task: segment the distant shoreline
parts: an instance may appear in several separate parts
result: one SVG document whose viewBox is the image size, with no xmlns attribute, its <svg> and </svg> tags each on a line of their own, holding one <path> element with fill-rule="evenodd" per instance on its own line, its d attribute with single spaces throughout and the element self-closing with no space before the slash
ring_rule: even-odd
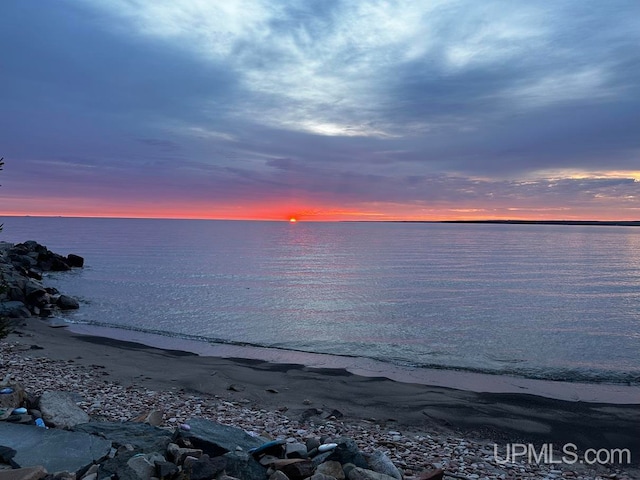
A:
<svg viewBox="0 0 640 480">
<path fill-rule="evenodd" d="M 388 223 L 439 223 L 462 224 L 496 224 L 519 225 L 559 225 L 582 226 L 625 226 L 640 227 L 640 221 L 607 221 L 585 220 L 446 220 L 432 221 L 410 220 L 395 220 L 393 221 L 381 221 Z"/>
</svg>

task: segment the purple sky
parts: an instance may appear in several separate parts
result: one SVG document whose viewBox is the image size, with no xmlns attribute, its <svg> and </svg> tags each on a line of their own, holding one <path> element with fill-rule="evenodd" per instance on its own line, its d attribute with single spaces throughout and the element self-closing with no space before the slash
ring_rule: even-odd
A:
<svg viewBox="0 0 640 480">
<path fill-rule="evenodd" d="M 0 184 L 0 214 L 154 216 L 226 218 L 376 219 L 505 218 L 547 218 L 640 219 L 640 3 L 636 0 L 464 1 L 354 1 L 56 0 L 5 0 L 0 7 L 0 154 L 6 161 Z"/>
</svg>

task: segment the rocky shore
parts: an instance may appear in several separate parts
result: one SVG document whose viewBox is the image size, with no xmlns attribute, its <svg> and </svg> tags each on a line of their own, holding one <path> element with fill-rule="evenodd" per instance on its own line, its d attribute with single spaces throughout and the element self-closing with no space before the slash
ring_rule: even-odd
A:
<svg viewBox="0 0 640 480">
<path fill-rule="evenodd" d="M 498 422 L 515 417 L 516 404 L 500 404 L 496 397 L 470 396 L 462 392 L 405 385 L 382 379 L 365 379 L 336 372 L 307 370 L 298 366 L 271 366 L 224 359 L 211 359 L 136 345 L 73 335 L 50 328 L 42 317 L 51 309 L 58 309 L 61 295 L 31 276 L 42 269 L 41 259 L 38 244 L 27 242 L 5 250 L 0 267 L 18 299 L 3 296 L 3 302 L 22 302 L 19 312 L 30 316 L 20 320 L 16 331 L 0 343 L 0 427 L 0 480 L 78 479 L 177 480 L 295 480 L 309 478 L 316 480 L 387 480 L 443 478 L 472 479 L 638 479 L 638 470 L 624 464 L 566 464 L 505 461 L 504 436 L 497 456 L 492 429 L 485 435 L 458 430 L 452 416 L 446 421 L 436 421 L 438 407 L 425 408 L 428 393 L 444 405 L 456 405 L 456 415 L 471 417 L 491 398 Z M 580 404 L 565 408 L 582 411 L 584 423 L 598 426 L 601 419 L 614 411 L 613 423 L 620 422 L 620 432 L 636 424 L 638 408 L 597 405 L 591 411 Z M 378 398 L 383 392 L 385 400 L 370 409 L 367 399 Z M 533 432 L 542 425 L 534 418 L 525 426 Z M 553 416 L 552 403 L 541 416 Z M 535 399 L 526 400 L 538 411 Z"/>
<path fill-rule="evenodd" d="M 59 311 L 79 308 L 79 303 L 75 298 L 61 294 L 54 288 L 43 285 L 43 275 L 48 272 L 67 271 L 73 268 L 82 268 L 85 260 L 80 256 L 73 254 L 64 257 L 51 251 L 33 240 L 18 244 L 0 243 L 0 316 L 12 318 L 23 318 L 32 316 L 49 317 Z"/>
</svg>

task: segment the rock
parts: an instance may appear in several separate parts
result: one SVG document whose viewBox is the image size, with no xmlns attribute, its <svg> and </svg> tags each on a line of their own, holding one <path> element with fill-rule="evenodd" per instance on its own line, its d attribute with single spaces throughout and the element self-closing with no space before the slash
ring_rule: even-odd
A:
<svg viewBox="0 0 640 480">
<path fill-rule="evenodd" d="M 331 453 L 328 459 L 337 461 L 342 464 L 352 463 L 357 467 L 367 469 L 369 466 L 361 452 L 359 450 L 354 440 L 347 437 L 340 437 L 333 442 L 337 444 L 337 446 Z"/>
<path fill-rule="evenodd" d="M 370 470 L 396 478 L 398 480 L 402 480 L 403 477 L 401 473 L 389 458 L 382 451 L 377 451 L 365 456 L 367 462 Z"/>
<path fill-rule="evenodd" d="M 78 300 L 72 297 L 65 295 L 61 295 L 58 300 L 56 304 L 60 309 L 64 310 L 77 309 L 79 308 L 79 304 Z"/>
<path fill-rule="evenodd" d="M 42 413 L 42 417 L 45 422 L 55 427 L 68 429 L 77 425 L 89 422 L 90 419 L 87 413 L 76 404 L 71 393 L 67 392 L 53 391 L 47 391 L 42 394 L 39 401 L 39 409 Z"/>
<path fill-rule="evenodd" d="M 3 316 L 11 318 L 27 318 L 31 316 L 30 312 L 24 303 L 20 301 L 13 300 L 11 301 L 0 302 L 0 316 Z"/>
<path fill-rule="evenodd" d="M 283 472 L 279 470 L 276 470 L 269 478 L 269 480 L 290 480 L 288 476 Z"/>
<path fill-rule="evenodd" d="M 313 475 L 314 468 L 313 463 L 309 460 L 304 460 L 299 462 L 293 463 L 283 466 L 280 470 L 285 473 L 290 480 L 302 480 Z"/>
<path fill-rule="evenodd" d="M 114 457 L 100 464 L 97 479 L 104 479 L 115 478 L 119 480 L 140 480 L 137 473 L 128 465 L 129 461 L 134 457 L 139 454 L 133 451 L 124 451 L 119 453 Z"/>
<path fill-rule="evenodd" d="M 253 437 L 240 428 L 223 425 L 215 422 L 199 418 L 193 418 L 185 422 L 190 425 L 191 429 L 190 431 L 179 430 L 174 437 L 188 439 L 195 448 L 199 448 L 212 457 L 220 456 L 226 453 L 236 451 L 237 446 L 243 450 L 247 451 L 260 446 L 265 442 L 262 439 Z"/>
<path fill-rule="evenodd" d="M 258 447 L 250 449 L 249 451 L 255 458 L 259 458 L 264 455 L 273 456 L 277 458 L 282 458 L 286 450 L 285 441 L 286 440 L 280 439 L 264 443 Z"/>
<path fill-rule="evenodd" d="M 44 429 L 33 426 L 10 424 L 0 421 L 0 437 L 2 444 L 16 451 L 11 460 L 16 467 L 24 467 L 42 465 L 49 472 L 67 471 L 72 472 L 82 471 L 94 463 L 103 460 L 108 455 L 111 448 L 111 442 L 92 435 L 55 429 Z"/>
<path fill-rule="evenodd" d="M 20 407 L 26 399 L 26 394 L 23 388 L 20 384 L 10 384 L 7 386 L 3 386 L 1 391 L 6 393 L 0 393 L 0 409 L 6 410 L 10 415 L 14 409 Z"/>
<path fill-rule="evenodd" d="M 66 262 L 69 266 L 73 267 L 82 268 L 84 264 L 84 258 L 78 255 L 74 254 L 68 254 L 66 258 L 67 262 Z"/>
<path fill-rule="evenodd" d="M 345 480 L 345 474 L 341 464 L 335 461 L 328 461 L 319 465 L 316 469 L 316 473 L 318 473 L 333 477 L 337 480 Z"/>
<path fill-rule="evenodd" d="M 13 449 L 9 447 L 4 446 L 0 446 L 0 463 L 7 464 L 11 464 L 9 465 L 15 466 L 12 461 L 11 459 L 15 456 L 17 452 Z M 18 468 L 17 466 L 14 468 Z"/>
<path fill-rule="evenodd" d="M 142 453 L 164 453 L 171 440 L 172 433 L 166 430 L 143 423 L 123 422 L 93 422 L 74 426 L 72 430 L 100 436 L 112 442 L 116 448 L 121 446 L 130 445 L 135 449 Z"/>
<path fill-rule="evenodd" d="M 391 480 L 395 478 L 387 475 L 370 470 L 359 467 L 356 466 L 350 470 L 347 476 L 349 480 Z"/>
<path fill-rule="evenodd" d="M 285 454 L 287 458 L 308 458 L 307 448 L 305 444 L 299 443 L 293 442 L 295 443 L 290 443 L 286 444 Z"/>
<path fill-rule="evenodd" d="M 203 455 L 202 457 L 192 464 L 190 468 L 185 470 L 190 480 L 208 480 L 213 478 L 226 469 L 226 459 L 223 457 L 217 457 L 211 458 L 207 455 Z"/>
<path fill-rule="evenodd" d="M 444 476 L 444 470 L 442 469 L 435 469 L 437 470 L 432 470 L 423 472 L 418 476 L 419 480 L 443 480 Z"/>
<path fill-rule="evenodd" d="M 146 423 L 150 425 L 157 426 L 161 425 L 163 421 L 163 414 L 158 410 L 152 410 L 148 412 L 132 419 L 131 422 L 142 423 Z"/>
<path fill-rule="evenodd" d="M 182 465 L 187 457 L 199 458 L 203 455 L 203 451 L 201 449 L 181 447 L 174 443 L 170 443 L 167 447 L 167 452 L 173 461 L 177 465 Z"/>
<path fill-rule="evenodd" d="M 149 480 L 155 473 L 155 466 L 149 459 L 146 455 L 142 454 L 137 454 L 130 458 L 127 462 L 127 466 L 133 470 L 138 477 L 142 480 Z"/>
<path fill-rule="evenodd" d="M 173 463 L 168 461 L 155 461 L 155 471 L 156 477 L 162 480 L 168 480 L 175 476 L 179 472 L 179 468 Z"/>
<path fill-rule="evenodd" d="M 311 437 L 306 440 L 306 447 L 308 452 L 312 450 L 316 449 L 321 445 L 320 440 L 314 437 Z"/>
<path fill-rule="evenodd" d="M 333 477 L 322 473 L 316 473 L 309 477 L 309 480 L 337 480 Z"/>
<path fill-rule="evenodd" d="M 230 475 L 240 479 L 261 480 L 267 478 L 267 470 L 256 461 L 249 453 L 233 451 L 222 456 L 227 460 L 226 472 Z"/>
<path fill-rule="evenodd" d="M 0 480 L 39 480 L 47 476 L 47 471 L 44 467 L 40 466 L 35 466 L 33 467 L 28 467 L 10 470 L 2 471 L 0 473 Z"/>
<path fill-rule="evenodd" d="M 335 443 L 327 443 L 323 444 L 318 447 L 318 452 L 320 453 L 324 453 L 333 450 L 337 447 L 337 444 Z"/>
</svg>

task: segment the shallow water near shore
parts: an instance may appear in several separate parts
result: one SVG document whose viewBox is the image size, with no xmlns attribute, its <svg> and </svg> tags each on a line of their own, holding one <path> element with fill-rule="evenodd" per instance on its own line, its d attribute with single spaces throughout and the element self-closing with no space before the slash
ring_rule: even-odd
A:
<svg viewBox="0 0 640 480">
<path fill-rule="evenodd" d="M 270 348 L 285 362 L 309 354 L 334 355 L 354 364 L 366 358 L 388 366 L 388 370 L 444 369 L 526 378 L 640 386 L 640 229 L 629 227 L 580 226 L 345 223 L 230 222 L 220 221 L 33 218 L 2 218 L 5 228 L 1 240 L 16 242 L 34 239 L 60 254 L 75 253 L 86 257 L 85 269 L 49 276 L 47 282 L 82 301 L 81 309 L 66 318 L 72 323 L 119 329 L 126 339 L 138 334 L 159 335 L 176 346 L 183 340 L 242 348 Z"/>
</svg>

